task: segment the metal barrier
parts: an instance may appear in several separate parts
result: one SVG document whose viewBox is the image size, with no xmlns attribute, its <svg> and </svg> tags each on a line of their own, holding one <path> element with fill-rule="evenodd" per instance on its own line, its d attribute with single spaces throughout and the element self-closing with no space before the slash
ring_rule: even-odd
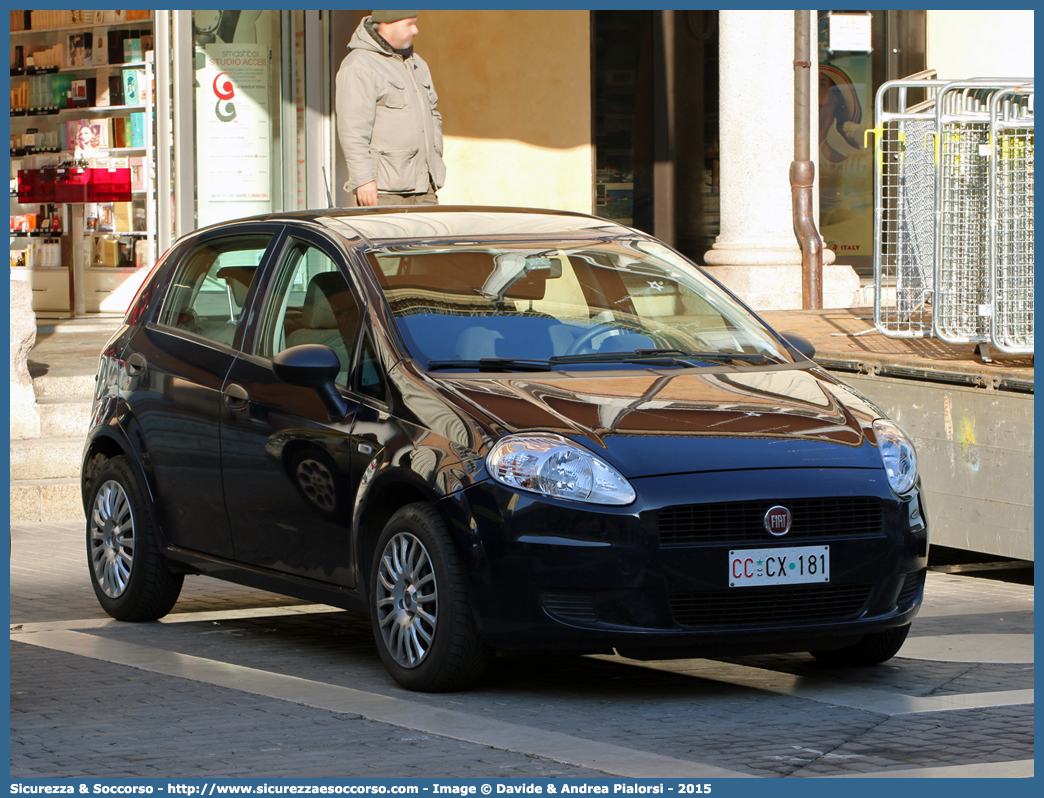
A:
<svg viewBox="0 0 1044 798">
<path fill-rule="evenodd" d="M 884 83 L 877 93 L 875 103 L 875 204 L 874 227 L 875 325 L 885 336 L 900 338 L 921 337 L 932 334 L 931 295 L 933 290 L 935 178 L 936 166 L 932 142 L 935 126 L 935 94 L 949 82 L 929 79 L 935 72 L 925 72 L 906 80 Z M 910 107 L 907 101 L 910 89 L 924 90 L 928 97 Z M 884 111 L 888 104 L 898 109 L 893 112 Z"/>
<path fill-rule="evenodd" d="M 1034 118 L 1032 89 L 1007 89 L 994 93 L 990 105 L 990 134 L 991 144 L 989 197 L 990 243 L 990 287 L 992 302 L 990 338 L 998 350 L 1013 354 L 1032 353 L 1034 345 L 1034 256 L 1033 252 L 1034 210 L 1033 158 L 1034 154 Z"/>
<path fill-rule="evenodd" d="M 907 79 L 885 83 L 877 93 L 875 139 L 875 327 L 886 336 L 900 338 L 933 335 L 949 343 L 979 343 L 985 357 L 987 341 L 1006 353 L 1033 352 L 1033 82 L 1019 79 L 977 79 L 957 82 L 933 79 L 934 72 L 924 72 Z M 909 90 L 922 89 L 926 98 L 911 107 L 906 103 Z"/>
<path fill-rule="evenodd" d="M 989 99 L 998 86 L 983 86 L 976 82 L 950 82 L 942 90 L 936 104 L 936 144 L 938 148 L 936 190 L 936 245 L 934 270 L 937 289 L 933 311 L 933 328 L 936 336 L 949 343 L 987 342 L 989 338 L 989 261 L 987 221 L 989 217 Z"/>
</svg>

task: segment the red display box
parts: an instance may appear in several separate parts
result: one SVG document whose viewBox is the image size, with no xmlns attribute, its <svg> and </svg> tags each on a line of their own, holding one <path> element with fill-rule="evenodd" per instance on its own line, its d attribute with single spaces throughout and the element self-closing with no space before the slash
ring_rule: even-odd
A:
<svg viewBox="0 0 1044 798">
<path fill-rule="evenodd" d="M 91 168 L 88 196 L 90 202 L 131 202 L 131 168 Z"/>
<path fill-rule="evenodd" d="M 54 187 L 54 201 L 59 202 L 81 203 L 89 201 L 90 170 L 76 167 L 59 167 L 57 171 Z"/>
<path fill-rule="evenodd" d="M 20 203 L 51 203 L 55 201 L 55 188 L 56 168 L 46 168 L 44 169 L 18 170 L 18 199 Z"/>
<path fill-rule="evenodd" d="M 18 170 L 18 197 L 20 203 L 42 203 L 63 202 L 74 203 L 97 202 L 128 202 L 132 200 L 130 168 L 93 168 L 62 167 L 37 170 Z"/>
</svg>

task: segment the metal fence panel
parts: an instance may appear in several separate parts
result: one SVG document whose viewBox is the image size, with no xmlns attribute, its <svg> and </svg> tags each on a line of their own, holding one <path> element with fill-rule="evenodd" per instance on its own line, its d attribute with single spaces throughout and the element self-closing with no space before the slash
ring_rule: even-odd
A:
<svg viewBox="0 0 1044 798">
<path fill-rule="evenodd" d="M 932 335 L 931 300 L 933 290 L 936 163 L 933 142 L 935 126 L 935 93 L 948 82 L 926 79 L 908 79 L 883 84 L 876 97 L 875 160 L 875 225 L 874 229 L 875 327 L 887 337 L 906 338 Z M 907 97 L 909 89 L 926 90 L 929 96 L 914 107 L 908 107 Z M 885 112 L 885 105 L 895 106 L 896 112 Z"/>
<path fill-rule="evenodd" d="M 990 160 L 990 288 L 992 299 L 992 313 L 990 317 L 990 340 L 1000 351 L 1016 354 L 1032 353 L 1034 345 L 1034 130 L 1032 89 L 1018 88 L 995 92 L 990 104 L 991 155 Z"/>
<path fill-rule="evenodd" d="M 999 78 L 951 82 L 940 91 L 936 103 L 936 142 L 937 152 L 933 333 L 948 343 L 985 343 L 991 340 L 994 303 L 991 269 L 993 238 L 990 233 L 992 141 L 990 107 L 998 92 L 1032 83 L 1028 80 Z"/>
<path fill-rule="evenodd" d="M 989 171 L 988 148 L 989 140 L 988 89 L 951 83 L 941 92 L 936 109 L 936 134 L 939 156 L 936 186 L 936 237 L 935 270 L 936 291 L 933 321 L 936 336 L 949 343 L 986 342 L 989 337 L 989 259 L 987 230 Z"/>
<path fill-rule="evenodd" d="M 1006 353 L 1033 353 L 1033 87 L 1030 79 L 935 80 L 930 71 L 882 85 L 876 96 L 874 264 L 875 284 L 875 327 L 886 336 L 899 338 L 935 336 L 949 343 L 978 343 L 985 357 L 987 341 Z M 924 99 L 909 107 L 906 94 L 914 89 L 923 90 Z"/>
</svg>

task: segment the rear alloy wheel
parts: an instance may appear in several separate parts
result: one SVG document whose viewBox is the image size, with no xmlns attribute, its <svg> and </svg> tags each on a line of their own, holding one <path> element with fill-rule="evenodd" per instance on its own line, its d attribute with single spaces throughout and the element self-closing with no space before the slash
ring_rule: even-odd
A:
<svg viewBox="0 0 1044 798">
<path fill-rule="evenodd" d="M 826 664 L 845 667 L 860 667 L 880 664 L 894 657 L 904 644 L 910 629 L 910 623 L 882 632 L 867 634 L 857 643 L 840 649 L 809 652 L 817 659 Z"/>
<path fill-rule="evenodd" d="M 410 690 L 437 692 L 468 688 L 480 678 L 491 653 L 477 633 L 460 563 L 441 518 L 429 504 L 417 503 L 402 508 L 389 519 L 379 540 L 371 570 L 371 620 L 380 655 L 387 669 L 399 684 Z"/>
<path fill-rule="evenodd" d="M 155 620 L 167 614 L 177 601 L 183 582 L 183 575 L 171 573 L 162 559 L 154 538 L 151 519 L 138 478 L 126 457 L 116 457 L 107 461 L 99 471 L 92 486 L 86 532 L 88 562 L 95 593 L 103 609 L 112 617 L 126 621 L 146 621 Z"/>
</svg>

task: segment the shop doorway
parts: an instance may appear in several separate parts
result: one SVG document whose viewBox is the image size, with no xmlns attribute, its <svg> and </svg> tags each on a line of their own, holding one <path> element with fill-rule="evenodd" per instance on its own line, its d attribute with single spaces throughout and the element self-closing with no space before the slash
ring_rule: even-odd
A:
<svg viewBox="0 0 1044 798">
<path fill-rule="evenodd" d="M 197 10 L 172 12 L 174 23 L 175 140 L 174 171 L 177 187 L 177 235 L 217 222 L 250 215 L 328 206 L 325 177 L 330 173 L 328 118 L 330 85 L 326 23 L 319 11 L 260 11 Z"/>
<path fill-rule="evenodd" d="M 594 121 L 595 151 L 594 212 L 660 237 L 700 264 L 719 231 L 718 176 L 718 11 L 592 11 Z"/>
</svg>

